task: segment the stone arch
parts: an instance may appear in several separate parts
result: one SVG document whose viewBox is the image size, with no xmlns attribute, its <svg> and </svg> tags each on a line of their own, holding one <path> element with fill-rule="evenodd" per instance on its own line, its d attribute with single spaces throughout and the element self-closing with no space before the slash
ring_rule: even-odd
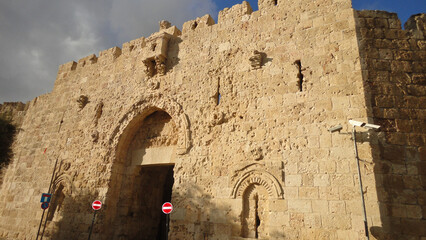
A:
<svg viewBox="0 0 426 240">
<path fill-rule="evenodd" d="M 133 104 L 119 120 L 115 129 L 109 139 L 109 143 L 112 148 L 111 154 L 107 154 L 111 157 L 115 158 L 113 161 L 123 162 L 126 154 L 122 149 L 124 149 L 134 137 L 134 130 L 140 128 L 143 119 L 156 111 L 163 111 L 170 115 L 176 125 L 178 131 L 177 154 L 182 155 L 187 153 L 191 146 L 190 131 L 188 117 L 184 113 L 181 105 L 171 99 L 165 97 L 160 94 L 154 94 Z"/>
<path fill-rule="evenodd" d="M 264 187 L 268 194 L 269 198 L 275 199 L 284 198 L 283 190 L 278 180 L 271 174 L 265 171 L 257 170 L 252 170 L 243 174 L 240 178 L 235 184 L 232 190 L 231 197 L 234 198 L 241 198 L 248 187 L 254 184 L 256 184 Z"/>
<path fill-rule="evenodd" d="M 191 147 L 189 124 L 188 118 L 184 113 L 181 105 L 175 101 L 160 94 L 152 94 L 136 102 L 117 120 L 116 126 L 109 138 L 107 155 L 104 161 L 111 164 L 111 176 L 105 200 L 105 206 L 115 206 L 105 211 L 105 236 L 121 237 L 131 239 L 143 232 L 149 239 L 155 239 L 155 235 L 166 232 L 158 230 L 163 226 L 163 216 L 158 214 L 153 206 L 167 198 L 171 198 L 174 179 L 173 175 L 174 159 L 179 155 L 187 153 Z M 137 224 L 144 227 L 134 228 Z M 168 155 L 163 155 L 165 150 Z M 154 179 L 156 184 L 151 184 Z M 125 214 L 121 209 L 126 209 Z M 163 161 L 157 161 L 160 157 Z"/>
</svg>

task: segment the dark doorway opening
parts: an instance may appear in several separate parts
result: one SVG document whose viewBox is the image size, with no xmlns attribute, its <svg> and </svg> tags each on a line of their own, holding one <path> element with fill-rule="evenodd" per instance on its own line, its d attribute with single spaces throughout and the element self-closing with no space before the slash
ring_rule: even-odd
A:
<svg viewBox="0 0 426 240">
<path fill-rule="evenodd" d="M 119 203 L 119 209 L 129 209 L 124 211 L 117 223 L 121 229 L 117 239 L 158 240 L 165 240 L 167 235 L 166 224 L 166 216 L 161 210 L 163 202 L 171 202 L 172 190 L 174 181 L 173 174 L 173 169 L 174 165 L 158 165 L 154 166 L 137 166 L 133 172 L 132 176 L 126 177 L 123 183 Z"/>
<path fill-rule="evenodd" d="M 174 181 L 173 172 L 173 166 L 162 166 L 164 167 L 160 167 L 165 175 L 166 173 L 166 175 L 163 188 L 162 200 L 159 206 L 163 206 L 161 205 L 166 202 L 171 202 L 172 193 L 172 189 Z M 161 211 L 161 218 L 159 223 L 157 236 L 157 240 L 163 240 L 167 239 L 167 235 L 169 231 L 168 227 L 169 225 L 169 217 Z"/>
<path fill-rule="evenodd" d="M 173 174 L 173 165 L 168 165 L 164 166 L 142 166 L 140 171 L 139 178 L 140 180 L 138 185 L 141 187 L 140 196 L 142 206 L 141 212 L 145 215 L 142 221 L 142 224 L 149 225 L 148 231 L 143 231 L 140 239 L 150 239 L 165 240 L 168 232 L 166 228 L 166 215 L 162 212 L 161 207 L 164 202 L 171 202 L 172 190 L 174 181 Z"/>
</svg>

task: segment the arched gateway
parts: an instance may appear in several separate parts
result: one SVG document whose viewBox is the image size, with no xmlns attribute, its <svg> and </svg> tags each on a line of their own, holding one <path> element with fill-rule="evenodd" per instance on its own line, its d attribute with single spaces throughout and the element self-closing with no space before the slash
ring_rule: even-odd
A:
<svg viewBox="0 0 426 240">
<path fill-rule="evenodd" d="M 110 140 L 111 145 L 114 146 L 111 156 L 113 161 L 111 179 L 106 201 L 108 208 L 106 212 L 106 222 L 109 226 L 106 232 L 115 239 L 165 239 L 166 229 L 165 215 L 161 213 L 161 206 L 163 202 L 172 201 L 173 173 L 174 164 L 177 156 L 186 152 L 189 146 L 189 131 L 186 116 L 182 113 L 181 106 L 175 102 L 167 100 L 160 96 L 155 96 L 147 101 L 141 101 L 131 107 L 128 113 L 120 119 L 119 124 Z"/>
</svg>

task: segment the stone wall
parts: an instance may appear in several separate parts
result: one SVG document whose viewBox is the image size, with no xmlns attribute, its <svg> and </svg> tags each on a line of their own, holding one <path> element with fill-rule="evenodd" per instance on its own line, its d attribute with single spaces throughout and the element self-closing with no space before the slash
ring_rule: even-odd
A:
<svg viewBox="0 0 426 240">
<path fill-rule="evenodd" d="M 292 1 L 286 0 L 259 0 L 259 10 L 254 12 L 247 2 L 222 10 L 216 23 L 207 15 L 184 23 L 182 31 L 162 20 L 159 32 L 123 44 L 122 48 L 115 47 L 60 66 L 53 91 L 30 102 L 14 149 L 17 153 L 5 176 L 0 196 L 0 237 L 8 239 L 35 239 L 42 212 L 40 205 L 40 194 L 49 190 L 49 183 L 57 159 L 58 163 L 51 191 L 54 195 L 46 224 L 45 239 L 86 239 L 93 214 L 89 204 L 99 198 L 105 204 L 97 217 L 92 239 L 128 239 L 142 230 L 151 231 L 142 225 L 152 213 L 154 202 L 144 205 L 150 195 L 157 200 L 167 195 L 167 190 L 160 194 L 163 183 L 172 182 L 167 178 L 170 166 L 174 166 L 171 198 L 175 208 L 171 216 L 170 239 L 247 239 L 254 238 L 285 239 L 359 239 L 365 236 L 353 144 L 347 122 L 351 119 L 366 121 L 373 116 L 365 85 L 365 56 L 360 63 L 359 35 L 354 11 L 349 0 Z M 369 141 L 357 142 L 360 152 L 369 227 L 381 227 L 383 219 L 378 205 L 380 182 L 375 176 L 376 144 Z M 141 165 L 135 166 L 132 153 L 148 146 L 144 141 L 173 150 L 172 156 L 157 151 L 163 158 L 136 156 Z M 330 133 L 327 129 L 338 124 L 344 126 L 340 132 Z M 167 165 L 167 174 L 159 169 Z M 158 112 L 162 117 L 152 122 Z M 369 135 L 361 130 L 360 137 Z M 150 171 L 145 165 L 155 166 Z"/>
<path fill-rule="evenodd" d="M 405 30 L 401 30 L 401 24 L 396 14 L 382 11 L 357 11 L 357 26 L 363 75 L 365 81 L 366 101 L 370 103 L 369 110 L 369 117 L 376 123 L 382 126 L 382 135 L 372 143 L 374 154 L 374 168 L 378 198 L 383 226 L 379 228 L 373 228 L 372 232 L 380 239 L 418 239 L 426 236 L 426 153 L 425 149 L 426 133 L 426 49 L 425 33 L 426 19 L 425 14 L 414 15 L 405 24 Z"/>
</svg>

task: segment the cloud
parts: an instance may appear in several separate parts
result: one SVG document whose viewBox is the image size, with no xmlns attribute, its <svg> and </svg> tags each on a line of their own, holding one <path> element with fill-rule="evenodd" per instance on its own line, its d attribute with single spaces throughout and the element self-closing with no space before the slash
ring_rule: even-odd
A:
<svg viewBox="0 0 426 240">
<path fill-rule="evenodd" d="M 28 101 L 40 95 L 51 91 L 55 80 L 58 66 L 64 63 L 69 62 L 114 46 L 119 46 L 123 43 L 142 36 L 148 36 L 153 32 L 158 31 L 158 21 L 165 19 L 180 28 L 184 22 L 208 13 L 214 16 L 217 12 L 217 8 L 213 0 L 158 0 L 154 1 L 146 0 L 77 0 L 73 1 L 65 0 L 13 0 L 13 1 L 0 1 L 0 103 L 6 101 Z"/>
</svg>

